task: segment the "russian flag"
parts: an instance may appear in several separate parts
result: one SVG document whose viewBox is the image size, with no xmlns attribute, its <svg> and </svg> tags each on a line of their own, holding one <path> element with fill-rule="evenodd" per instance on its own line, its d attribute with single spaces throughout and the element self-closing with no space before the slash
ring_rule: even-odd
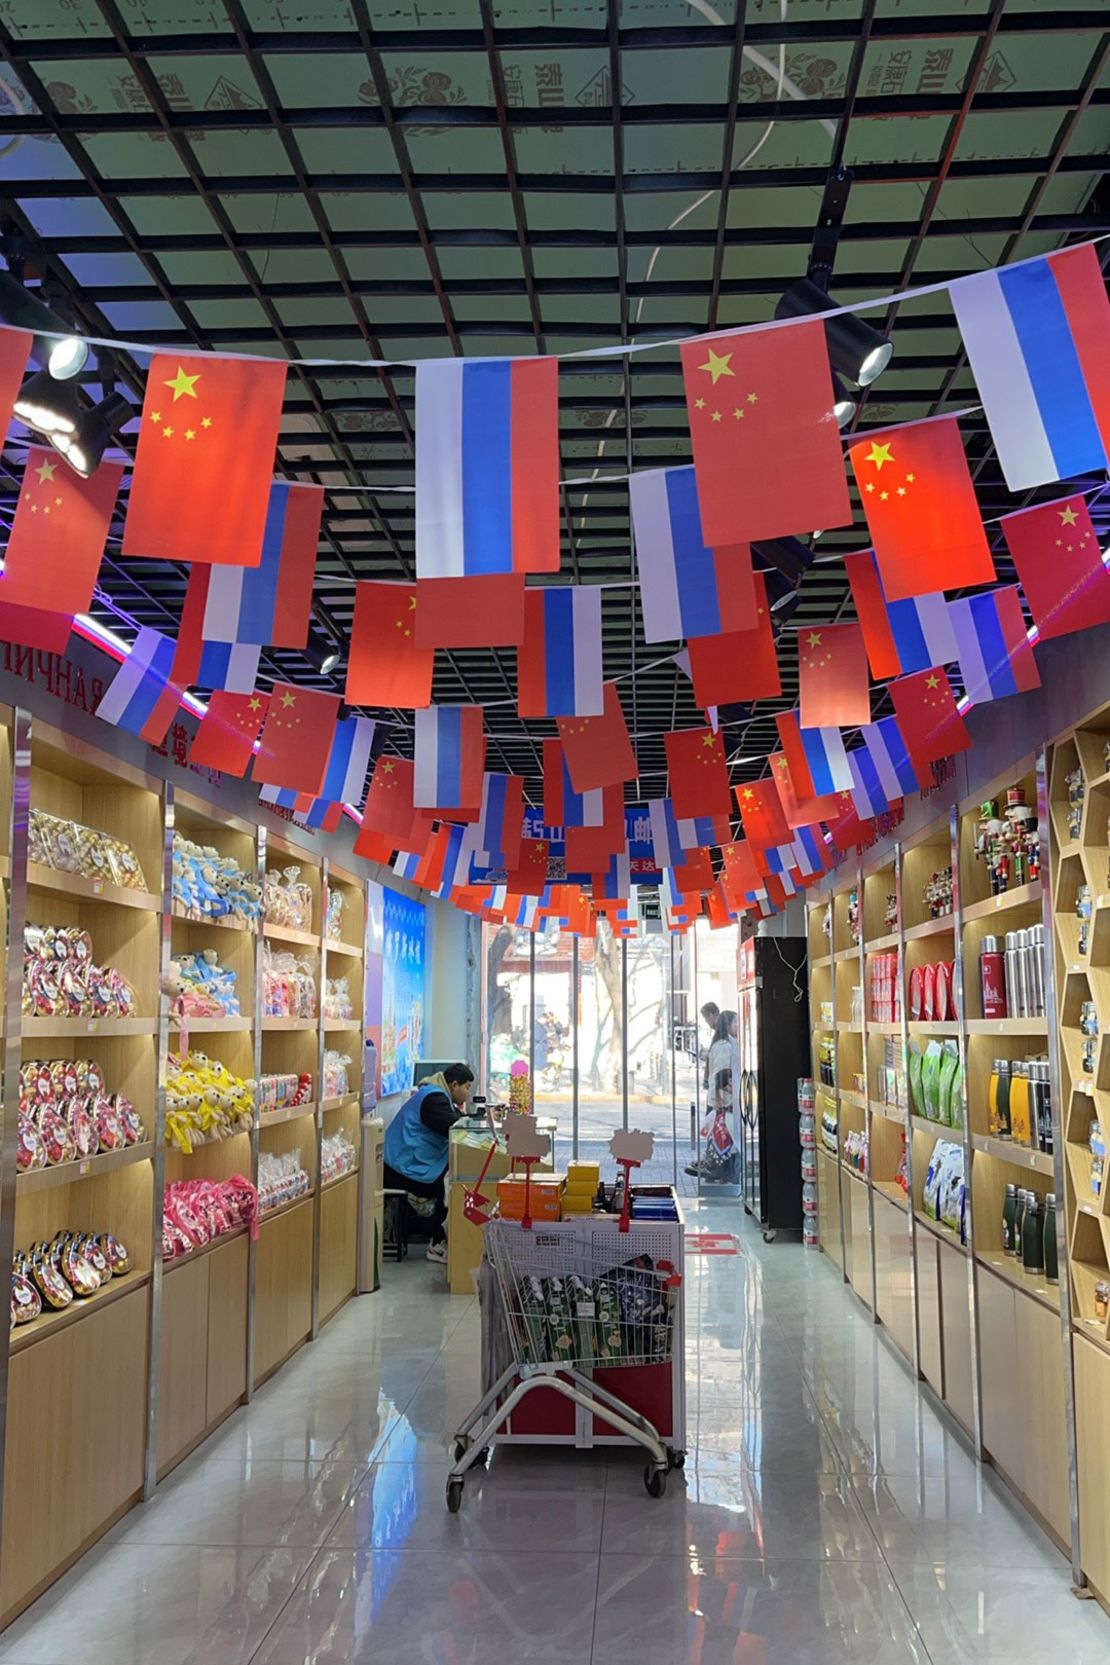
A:
<svg viewBox="0 0 1110 1665">
<path fill-rule="evenodd" d="M 819 796 L 850 788 L 851 775 L 842 733 L 838 727 L 800 728 L 799 732 L 813 786 L 813 796 Z"/>
<path fill-rule="evenodd" d="M 1110 308 L 1095 246 L 1088 244 L 1037 259 L 968 276 L 950 285 L 950 297 L 1010 492 L 1106 469 L 1110 463 Z"/>
<path fill-rule="evenodd" d="M 753 628 L 756 623 L 756 598 L 749 545 L 740 545 L 715 551 L 707 547 L 703 540 L 694 466 L 635 472 L 628 481 L 646 642 L 651 643 L 706 636 Z"/>
<path fill-rule="evenodd" d="M 436 360 L 419 362 L 416 372 L 416 575 L 418 579 L 536 572 L 558 573 L 560 562 L 558 403 L 558 361 L 552 357 L 506 360 Z"/>
<path fill-rule="evenodd" d="M 869 751 L 864 747 L 849 754 L 852 777 L 851 795 L 854 808 L 860 819 L 867 819 L 886 812 L 891 806 Z"/>
<path fill-rule="evenodd" d="M 595 885 L 600 884 L 601 896 L 606 899 L 627 902 L 631 891 L 630 859 L 626 851 L 612 855 L 605 874 L 596 876 Z M 595 887 L 595 898 L 598 893 Z"/>
<path fill-rule="evenodd" d="M 518 714 L 523 718 L 601 716 L 604 711 L 601 587 L 596 585 L 556 587 L 526 590 L 524 640 L 517 652 L 518 682 Z"/>
<path fill-rule="evenodd" d="M 485 750 L 483 711 L 480 706 L 436 706 L 414 711 L 414 807 L 432 809 L 477 809 L 481 802 Z"/>
<path fill-rule="evenodd" d="M 202 634 L 207 643 L 250 644 L 303 648 L 307 639 L 324 492 L 321 486 L 295 484 L 283 481 L 271 485 L 260 560 L 258 567 L 216 566 L 210 568 Z"/>
<path fill-rule="evenodd" d="M 402 851 L 398 851 L 392 863 L 393 871 L 400 877 L 416 883 L 416 877 L 422 858 L 419 854 Z"/>
<path fill-rule="evenodd" d="M 824 872 L 827 864 L 823 842 L 820 834 L 813 828 L 808 826 L 797 829 L 792 848 L 792 864 L 803 876 L 809 876 Z"/>
<path fill-rule="evenodd" d="M 890 803 L 917 790 L 920 784 L 896 718 L 892 716 L 882 719 L 878 723 L 864 726 L 860 731 L 864 746 L 870 757 L 884 794 Z"/>
<path fill-rule="evenodd" d="M 503 774 L 486 773 L 483 777 L 483 788 L 481 812 L 477 825 L 476 838 L 479 864 L 483 861 L 487 867 L 515 869 L 518 864 L 523 822 L 523 777 Z"/>
<path fill-rule="evenodd" d="M 956 658 L 956 642 L 942 591 L 888 603 L 873 550 L 866 550 L 844 559 L 873 677 L 881 680 L 950 663 Z"/>
<path fill-rule="evenodd" d="M 154 629 L 143 627 L 95 710 L 98 717 L 154 745 L 161 744 L 180 705 L 184 689 L 171 680 L 177 644 Z"/>
<path fill-rule="evenodd" d="M 534 928 L 536 919 L 536 912 L 541 898 L 526 896 L 520 896 L 512 899 L 516 904 L 515 911 L 511 923 L 520 928 L 530 930 Z"/>
<path fill-rule="evenodd" d="M 952 602 L 950 607 L 958 648 L 958 659 L 967 697 L 973 705 L 1039 688 L 1041 682 L 1028 636 L 1017 586 L 1010 586 Z"/>
<path fill-rule="evenodd" d="M 336 725 L 328 761 L 319 796 L 331 803 L 348 803 L 357 808 L 362 808 L 376 724 L 372 719 L 356 716 L 339 721 Z"/>
<path fill-rule="evenodd" d="M 259 801 L 273 807 L 292 812 L 296 811 L 305 796 L 295 789 L 291 788 L 281 788 L 267 784 L 262 787 L 259 794 Z"/>
<path fill-rule="evenodd" d="M 544 786 L 544 818 L 547 825 L 554 827 L 601 827 L 605 820 L 605 788 L 597 788 L 581 793 L 574 792 L 563 746 L 559 740 L 545 738 L 543 746 Z"/>
<path fill-rule="evenodd" d="M 690 818 L 679 818 L 676 823 L 683 851 L 727 844 L 731 838 L 731 829 L 728 816 L 698 816 Z"/>
<path fill-rule="evenodd" d="M 663 870 L 682 865 L 685 859 L 685 850 L 671 798 L 649 801 L 648 808 L 653 854 L 657 866 Z"/>
</svg>

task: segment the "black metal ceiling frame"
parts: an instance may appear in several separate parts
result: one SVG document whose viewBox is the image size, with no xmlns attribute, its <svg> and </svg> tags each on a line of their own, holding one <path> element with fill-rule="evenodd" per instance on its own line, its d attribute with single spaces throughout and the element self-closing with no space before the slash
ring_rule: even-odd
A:
<svg viewBox="0 0 1110 1665">
<path fill-rule="evenodd" d="M 129 36 L 115 0 L 97 0 L 110 35 L 71 41 L 18 41 L 0 32 L 0 52 L 40 103 L 39 115 L 0 124 L 6 132 L 48 131 L 62 143 L 82 174 L 81 181 L 21 181 L 12 189 L 25 200 L 93 190 L 118 228 L 118 236 L 40 238 L 28 224 L 90 333 L 110 334 L 100 304 L 155 295 L 182 319 L 181 343 L 210 350 L 222 341 L 278 343 L 290 357 L 312 339 L 335 338 L 336 325 L 288 327 L 276 307 L 282 299 L 345 296 L 369 354 L 383 358 L 382 340 L 425 335 L 423 323 L 371 326 L 364 302 L 376 295 L 435 295 L 453 352 L 478 333 L 528 333 L 537 351 L 560 334 L 612 337 L 612 327 L 544 319 L 541 302 L 550 296 L 613 293 L 613 281 L 537 279 L 530 250 L 542 247 L 613 248 L 622 341 L 698 332 L 716 324 L 723 295 L 776 293 L 774 279 L 724 279 L 724 256 L 730 246 L 807 243 L 812 233 L 796 226 L 737 232 L 726 227 L 735 121 L 837 119 L 834 159 L 843 154 L 854 115 L 949 114 L 951 121 L 939 165 L 876 163 L 855 169 L 859 181 L 928 184 L 923 222 L 856 224 L 842 229 L 844 243 L 899 238 L 911 242 L 899 283 L 854 273 L 843 281 L 852 290 L 905 288 L 927 236 L 1006 235 L 1007 256 L 1028 233 L 1091 235 L 1107 222 L 1088 213 L 1038 215 L 1048 184 L 1059 172 L 1100 172 L 1104 158 L 1066 155 L 1081 114 L 1110 100 L 1098 84 L 1108 56 L 1105 34 L 1084 78 L 1078 106 L 1069 93 L 984 94 L 976 107 L 989 110 L 1061 108 L 1061 127 L 1048 158 L 954 159 L 960 132 L 976 94 L 981 67 L 995 35 L 1090 31 L 1106 25 L 1102 9 L 1006 14 L 1001 0 L 983 17 L 879 18 L 868 0 L 859 19 L 752 24 L 740 3 L 733 33 L 728 104 L 530 110 L 508 105 L 500 59 L 505 50 L 589 46 L 607 52 L 612 87 L 620 89 L 622 52 L 719 47 L 721 31 L 694 28 L 621 29 L 611 0 L 604 30 L 497 28 L 489 0 L 480 0 L 481 31 L 374 31 L 364 0 L 352 0 L 356 31 L 275 35 L 250 28 L 238 0 L 224 0 L 231 34 Z M 382 399 L 326 399 L 316 383 L 329 373 L 292 370 L 289 411 L 311 411 L 320 434 L 283 433 L 282 449 L 331 447 L 330 459 L 313 457 L 310 478 L 342 471 L 348 483 L 328 486 L 323 575 L 380 576 L 378 553 L 344 546 L 377 538 L 398 577 L 411 575 L 411 497 L 381 498 L 382 475 L 411 460 L 411 399 L 385 370 L 343 368 L 331 374 L 373 378 Z M 429 122 L 426 109 L 393 108 L 382 52 L 483 51 L 490 66 L 494 104 L 450 113 L 445 125 L 498 127 L 506 175 L 416 174 L 408 156 L 404 129 Z M 668 234 L 668 246 L 713 248 L 708 281 L 628 280 L 627 252 L 659 242 L 657 233 L 627 230 L 622 199 L 639 191 L 718 192 L 717 228 Z M 767 47 L 850 40 L 854 43 L 844 97 L 799 105 L 735 104 L 743 41 Z M 859 97 L 859 74 L 867 40 L 970 37 L 975 43 L 962 94 L 905 98 Z M 263 59 L 271 52 L 363 51 L 380 106 L 310 113 L 281 108 Z M 163 56 L 225 54 L 234 46 L 246 57 L 266 106 L 254 114 L 170 111 L 148 60 Z M 151 103 L 151 115 L 60 117 L 31 65 L 72 57 L 123 57 Z M 625 487 L 600 482 L 587 493 L 562 494 L 573 579 L 585 562 L 606 577 L 631 572 Z M 652 121 L 721 122 L 725 146 L 721 173 L 624 173 L 623 127 Z M 666 443 L 689 444 L 684 423 L 633 430 L 633 412 L 683 408 L 676 366 L 624 360 L 619 366 L 624 465 L 675 461 Z M 525 175 L 516 167 L 515 130 L 557 120 L 564 126 L 612 125 L 613 175 Z M 190 306 L 245 293 L 240 286 L 173 285 L 156 256 L 204 248 L 230 250 L 268 324 L 256 330 L 201 328 Z M 398 167 L 394 175 L 312 174 L 305 168 L 291 127 L 377 125 L 388 132 Z M 190 131 L 257 124 L 277 130 L 293 172 L 289 176 L 205 178 L 188 141 Z M 75 134 L 119 130 L 162 131 L 185 169 L 183 178 L 103 181 Z M 1022 215 L 946 222 L 933 219 L 945 179 L 1031 176 L 1037 181 Z M 399 185 L 412 209 L 414 232 L 333 233 L 319 200 L 327 191 L 396 191 Z M 420 200 L 429 189 L 501 194 L 507 187 L 513 210 L 513 231 L 434 231 Z M 219 199 L 238 194 L 287 193 L 292 186 L 308 201 L 318 242 L 301 233 L 237 233 Z M 529 231 L 524 200 L 528 192 L 611 193 L 614 231 Z M 217 233 L 140 237 L 117 201 L 125 196 L 199 196 L 212 214 Z M 262 284 L 249 257 L 259 249 L 324 246 L 337 276 L 335 284 Z M 436 250 L 454 246 L 515 246 L 522 262 L 522 280 L 444 280 Z M 429 278 L 376 284 L 351 280 L 344 252 L 376 246 L 420 246 Z M 79 288 L 65 264 L 65 255 L 118 251 L 135 254 L 152 281 L 142 289 Z M 491 707 L 491 739 L 518 773 L 524 751 L 539 770 L 536 730 L 518 723 L 501 654 L 486 654 L 508 703 Z M 638 699 L 668 727 L 694 710 L 686 684 L 669 669 L 633 678 L 632 728 L 639 733 Z M 945 370 L 941 390 L 878 389 L 873 397 L 884 404 L 947 403 L 964 365 L 946 354 L 897 358 L 898 369 Z M 489 700 L 490 671 L 462 653 L 437 669 L 437 698 Z M 450 296 L 524 294 L 528 320 L 455 321 Z M 705 318 L 638 327 L 629 303 L 644 296 L 705 300 Z M 816 566 L 806 578 L 798 615 L 827 616 L 835 595 L 846 596 L 842 569 Z M 361 410 L 389 414 L 396 429 L 369 435 L 375 447 L 398 445 L 396 463 L 360 458 L 361 433 L 335 419 Z M 636 665 L 638 609 L 632 587 L 622 655 L 606 597 L 606 649 L 620 675 Z M 826 168 L 780 168 L 744 175 L 745 190 L 824 184 Z M 609 410 L 613 400 L 574 392 L 575 377 L 598 374 L 597 364 L 565 365 L 564 410 Z M 112 559 L 112 578 L 172 619 L 159 587 Z M 985 429 L 975 424 L 976 481 L 1005 496 Z M 636 381 L 672 374 L 675 395 L 636 395 Z M 772 711 L 785 697 L 754 716 L 743 737 L 764 733 L 773 746 Z M 342 639 L 327 590 L 318 600 L 321 620 Z M 562 425 L 563 443 L 581 443 L 599 430 Z M 899 337 L 943 323 L 917 316 L 899 325 Z M 137 393 L 143 380 L 133 360 L 125 359 L 124 378 Z M 306 466 L 278 455 L 288 477 L 306 478 Z M 148 340 L 177 344 L 177 332 L 151 331 Z M 784 653 L 784 697 L 797 674 Z M 568 473 L 587 472 L 581 458 L 564 464 Z M 276 674 L 289 675 L 289 656 L 278 656 Z M 598 524 L 616 510 L 611 535 Z M 330 499 L 361 504 L 351 512 Z M 658 742 L 647 762 L 662 760 Z"/>
</svg>

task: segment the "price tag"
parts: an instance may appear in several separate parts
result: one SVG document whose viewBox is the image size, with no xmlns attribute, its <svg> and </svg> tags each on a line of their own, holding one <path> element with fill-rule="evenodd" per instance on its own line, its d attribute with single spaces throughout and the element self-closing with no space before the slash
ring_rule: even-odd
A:
<svg viewBox="0 0 1110 1665">
<path fill-rule="evenodd" d="M 91 1171 L 91 1159 L 85 1159 L 78 1164 L 78 1173 L 83 1176 L 87 1174 Z"/>
<path fill-rule="evenodd" d="M 97 1033 L 99 1029 L 99 1020 L 94 1018 L 87 1021 L 86 1028 L 86 1032 L 92 1034 Z"/>
</svg>

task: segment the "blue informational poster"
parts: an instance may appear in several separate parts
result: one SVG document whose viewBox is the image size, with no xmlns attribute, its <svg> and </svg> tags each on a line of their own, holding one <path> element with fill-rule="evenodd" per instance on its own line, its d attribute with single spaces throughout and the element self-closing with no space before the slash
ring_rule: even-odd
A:
<svg viewBox="0 0 1110 1665">
<path fill-rule="evenodd" d="M 381 1093 L 385 1095 L 412 1090 L 413 1064 L 420 1057 L 423 1040 L 426 918 L 424 905 L 387 888 L 384 893 L 384 930 L 382 982 Z"/>
</svg>

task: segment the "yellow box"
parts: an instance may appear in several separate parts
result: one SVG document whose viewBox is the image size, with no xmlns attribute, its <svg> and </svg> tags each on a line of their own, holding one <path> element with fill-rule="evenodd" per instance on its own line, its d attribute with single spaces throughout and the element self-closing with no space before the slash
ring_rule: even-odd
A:
<svg viewBox="0 0 1110 1665">
<path fill-rule="evenodd" d="M 600 1164 L 591 1162 L 573 1161 L 568 1163 L 566 1176 L 568 1188 L 588 1189 L 595 1193 L 600 1183 Z"/>
</svg>

